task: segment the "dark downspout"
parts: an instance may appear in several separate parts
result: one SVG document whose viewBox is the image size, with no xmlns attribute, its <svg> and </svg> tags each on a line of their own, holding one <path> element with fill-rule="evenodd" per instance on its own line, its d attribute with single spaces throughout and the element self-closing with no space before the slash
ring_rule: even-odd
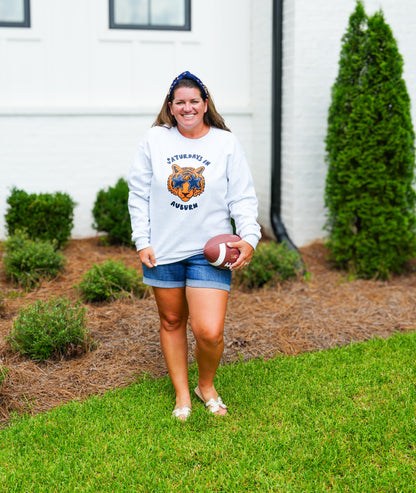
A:
<svg viewBox="0 0 416 493">
<path fill-rule="evenodd" d="M 282 50 L 283 28 L 283 0 L 273 0 L 273 19 L 272 74 L 272 157 L 271 188 L 271 207 L 270 214 L 271 224 L 275 235 L 278 242 L 286 242 L 291 249 L 298 250 L 289 237 L 284 225 L 281 220 L 281 147 L 282 111 Z"/>
</svg>

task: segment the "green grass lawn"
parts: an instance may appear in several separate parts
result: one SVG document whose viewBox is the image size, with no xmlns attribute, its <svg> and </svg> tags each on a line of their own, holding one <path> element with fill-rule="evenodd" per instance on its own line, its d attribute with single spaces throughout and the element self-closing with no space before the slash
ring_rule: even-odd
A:
<svg viewBox="0 0 416 493">
<path fill-rule="evenodd" d="M 258 360 L 221 367 L 218 373 L 217 386 L 231 411 L 226 418 L 211 417 L 197 399 L 193 398 L 193 412 L 187 423 L 176 422 L 170 415 L 173 405 L 173 392 L 169 379 L 144 379 L 129 387 L 91 398 L 82 404 L 74 402 L 35 417 L 16 418 L 10 427 L 0 431 L 0 490 L 7 492 L 241 492 L 251 491 L 312 492 L 328 491 L 347 492 L 404 492 L 416 490 L 416 332 L 342 348 L 290 357 L 280 357 L 266 362 Z M 196 372 L 194 367 L 191 371 L 191 382 L 196 383 Z"/>
</svg>

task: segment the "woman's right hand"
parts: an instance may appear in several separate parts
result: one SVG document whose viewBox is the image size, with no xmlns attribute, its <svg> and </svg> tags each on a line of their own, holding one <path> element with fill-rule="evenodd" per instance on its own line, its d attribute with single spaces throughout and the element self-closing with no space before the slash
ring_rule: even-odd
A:
<svg viewBox="0 0 416 493">
<path fill-rule="evenodd" d="M 157 266 L 156 258 L 154 254 L 153 248 L 150 246 L 138 251 L 139 257 L 141 262 L 149 268 L 151 268 Z"/>
</svg>

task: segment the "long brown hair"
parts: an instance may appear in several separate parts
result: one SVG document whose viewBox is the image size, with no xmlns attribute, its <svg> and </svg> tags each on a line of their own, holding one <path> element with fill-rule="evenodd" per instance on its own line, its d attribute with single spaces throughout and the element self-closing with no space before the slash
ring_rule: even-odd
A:
<svg viewBox="0 0 416 493">
<path fill-rule="evenodd" d="M 155 121 L 152 126 L 166 126 L 170 128 L 177 126 L 176 120 L 170 111 L 169 104 L 174 98 L 175 90 L 181 87 L 196 88 L 199 90 L 202 99 L 208 101 L 206 113 L 204 115 L 204 122 L 206 125 L 228 131 L 231 131 L 226 125 L 223 118 L 216 109 L 213 100 L 210 95 L 208 89 L 204 86 L 205 95 L 204 93 L 199 85 L 194 79 L 184 78 L 177 82 L 173 89 L 169 92 L 164 101 L 161 109 Z"/>
</svg>

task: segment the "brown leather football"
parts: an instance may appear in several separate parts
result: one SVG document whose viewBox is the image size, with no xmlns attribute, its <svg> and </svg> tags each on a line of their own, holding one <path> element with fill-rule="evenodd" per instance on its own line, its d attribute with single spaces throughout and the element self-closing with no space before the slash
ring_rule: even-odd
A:
<svg viewBox="0 0 416 493">
<path fill-rule="evenodd" d="M 221 234 L 212 238 L 205 244 L 204 251 L 204 256 L 211 265 L 221 269 L 229 269 L 232 264 L 236 261 L 240 253 L 237 248 L 231 248 L 227 246 L 227 243 L 240 241 L 241 239 L 238 235 L 230 234 Z"/>
</svg>

